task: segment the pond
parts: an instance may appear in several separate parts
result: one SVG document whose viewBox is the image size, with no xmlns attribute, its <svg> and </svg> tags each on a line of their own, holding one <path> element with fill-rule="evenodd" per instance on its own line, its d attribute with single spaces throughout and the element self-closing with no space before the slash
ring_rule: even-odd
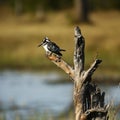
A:
<svg viewBox="0 0 120 120">
<path fill-rule="evenodd" d="M 67 110 L 73 101 L 72 99 L 73 89 L 73 85 L 69 83 L 70 84 L 48 84 L 48 80 L 49 81 L 57 80 L 61 78 L 59 74 L 54 72 L 48 73 L 25 72 L 13 71 L 1 71 L 0 74 L 0 109 L 1 111 L 5 111 L 6 119 L 11 120 L 13 119 L 14 114 L 16 114 L 16 111 L 20 113 L 21 115 L 25 116 L 26 114 L 30 114 L 34 111 L 36 111 L 42 114 L 45 113 L 51 114 L 53 115 L 57 115 Z M 120 89 L 119 86 L 115 86 L 111 85 L 111 86 L 100 85 L 100 86 L 106 93 L 106 103 L 110 102 L 111 99 L 116 105 L 120 103 L 120 96 L 117 94 L 120 93 Z"/>
</svg>

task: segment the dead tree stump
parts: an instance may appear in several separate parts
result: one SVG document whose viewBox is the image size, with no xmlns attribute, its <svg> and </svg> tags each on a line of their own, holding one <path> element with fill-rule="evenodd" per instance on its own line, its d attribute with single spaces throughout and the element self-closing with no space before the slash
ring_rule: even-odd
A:
<svg viewBox="0 0 120 120">
<path fill-rule="evenodd" d="M 75 111 L 75 120 L 108 120 L 109 118 L 107 114 L 109 105 L 105 105 L 104 96 L 105 98 L 105 92 L 101 92 L 100 88 L 96 87 L 98 86 L 92 83 L 92 76 L 94 72 L 98 67 L 102 60 L 98 59 L 95 60 L 88 70 L 86 70 L 84 69 L 85 59 L 84 46 L 85 48 L 85 40 L 81 33 L 81 30 L 78 28 L 80 27 L 76 27 L 74 31 L 75 40 L 74 59 L 74 67 L 72 67 L 65 62 L 62 58 L 58 61 L 57 59 L 59 58 L 53 54 L 47 55 L 48 59 L 51 61 L 66 72 L 72 79 L 74 84 L 74 95 L 73 95 Z"/>
</svg>

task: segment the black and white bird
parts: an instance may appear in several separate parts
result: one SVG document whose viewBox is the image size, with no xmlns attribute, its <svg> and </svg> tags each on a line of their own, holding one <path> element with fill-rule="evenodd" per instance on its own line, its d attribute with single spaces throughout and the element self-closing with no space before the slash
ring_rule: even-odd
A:
<svg viewBox="0 0 120 120">
<path fill-rule="evenodd" d="M 49 37 L 45 37 L 42 42 L 38 45 L 38 47 L 43 46 L 44 50 L 45 48 L 46 53 L 48 53 L 52 54 L 53 53 L 60 57 L 62 56 L 61 50 L 62 51 L 67 51 L 63 49 L 61 49 L 58 45 L 57 46 L 54 42 L 50 41 L 51 40 L 47 38 Z"/>
</svg>

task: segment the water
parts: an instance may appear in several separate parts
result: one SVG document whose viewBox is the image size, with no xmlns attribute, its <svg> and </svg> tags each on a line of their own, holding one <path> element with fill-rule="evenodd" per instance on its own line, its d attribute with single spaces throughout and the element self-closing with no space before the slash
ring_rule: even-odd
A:
<svg viewBox="0 0 120 120">
<path fill-rule="evenodd" d="M 47 112 L 51 112 L 51 114 L 55 114 L 60 113 L 69 107 L 69 106 L 72 101 L 72 84 L 63 84 L 55 85 L 47 84 L 47 81 L 53 80 L 57 80 L 60 76 L 57 74 L 52 73 L 48 74 L 43 74 L 27 72 L 3 71 L 5 72 L 0 72 L 0 99 L 1 109 L 9 111 L 16 108 L 16 109 L 24 111 L 24 112 L 32 109 L 32 110 L 41 112 L 42 113 Z"/>
<path fill-rule="evenodd" d="M 8 71 L 2 71 L 4 72 L 0 72 L 0 109 L 6 111 L 6 119 L 10 120 L 10 117 L 12 120 L 15 113 L 16 115 L 16 111 L 23 115 L 25 114 L 25 115 L 30 113 L 31 115 L 31 112 L 36 111 L 42 113 L 42 114 L 46 112 L 54 115 L 59 114 L 67 109 L 73 101 L 72 102 L 73 85 L 71 84 L 47 84 L 47 82 L 52 80 L 56 80 L 60 79 L 60 75 L 56 73 L 43 73 L 26 72 Z M 118 94 L 120 93 L 120 89 L 119 86 L 115 86 L 111 85 L 113 86 L 100 86 L 100 88 L 106 92 L 106 103 L 109 103 L 111 99 L 116 105 L 120 103 L 120 97 Z"/>
<path fill-rule="evenodd" d="M 100 85 L 101 90 L 105 91 L 106 95 L 105 98 L 106 96 L 105 101 L 106 99 L 106 104 L 110 104 L 109 103 L 115 106 L 120 105 L 120 94 L 119 96 L 120 90 L 120 86 L 118 85 Z"/>
</svg>

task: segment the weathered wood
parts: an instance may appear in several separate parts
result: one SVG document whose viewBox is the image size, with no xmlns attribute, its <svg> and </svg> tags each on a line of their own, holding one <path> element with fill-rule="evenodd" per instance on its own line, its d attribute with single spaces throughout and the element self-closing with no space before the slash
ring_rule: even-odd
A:
<svg viewBox="0 0 120 120">
<path fill-rule="evenodd" d="M 79 27 L 76 27 L 75 30 L 75 43 L 74 58 L 74 62 L 75 74 L 76 74 L 80 75 L 81 73 L 84 69 L 84 52 L 85 42 L 80 30 Z"/>
<path fill-rule="evenodd" d="M 84 111 L 90 108 L 90 96 L 91 95 L 87 95 L 89 91 L 88 90 L 89 88 L 86 83 L 89 83 L 91 81 L 91 77 L 94 72 L 97 68 L 100 63 L 102 62 L 101 60 L 97 60 L 97 58 L 95 61 L 87 71 L 84 71 L 85 58 L 83 57 L 85 56 L 84 52 L 85 42 L 80 30 L 79 27 L 76 27 L 75 30 L 75 43 L 74 58 L 75 77 L 76 75 L 75 79 L 74 94 L 74 102 L 75 108 L 76 120 L 80 120 L 80 117 L 83 112 L 86 112 Z M 86 100 L 88 100 L 89 102 L 86 103 Z M 88 106 L 88 108 L 85 107 Z"/>
<path fill-rule="evenodd" d="M 92 83 L 92 76 L 95 71 L 98 67 L 102 60 L 96 59 L 93 63 L 88 70 L 84 70 L 85 60 L 85 55 L 84 51 L 85 45 L 85 40 L 81 33 L 81 30 L 77 26 L 74 30 L 75 41 L 74 58 L 74 68 L 73 68 L 68 64 L 60 57 L 56 56 L 58 55 L 51 54 L 47 54 L 48 59 L 51 61 L 66 72 L 72 79 L 74 82 L 74 95 L 73 95 L 75 111 L 75 120 L 108 120 L 107 111 L 108 113 L 108 107 L 109 106 L 105 107 L 105 103 L 104 99 L 105 95 L 105 92 L 101 92 L 100 88 L 96 87 L 98 86 Z"/>
<path fill-rule="evenodd" d="M 48 59 L 51 61 L 63 70 L 66 72 L 64 73 L 67 73 L 72 79 L 73 81 L 74 79 L 74 69 L 62 59 L 57 57 L 58 56 L 56 56 L 52 54 L 49 55 L 47 54 Z"/>
</svg>

